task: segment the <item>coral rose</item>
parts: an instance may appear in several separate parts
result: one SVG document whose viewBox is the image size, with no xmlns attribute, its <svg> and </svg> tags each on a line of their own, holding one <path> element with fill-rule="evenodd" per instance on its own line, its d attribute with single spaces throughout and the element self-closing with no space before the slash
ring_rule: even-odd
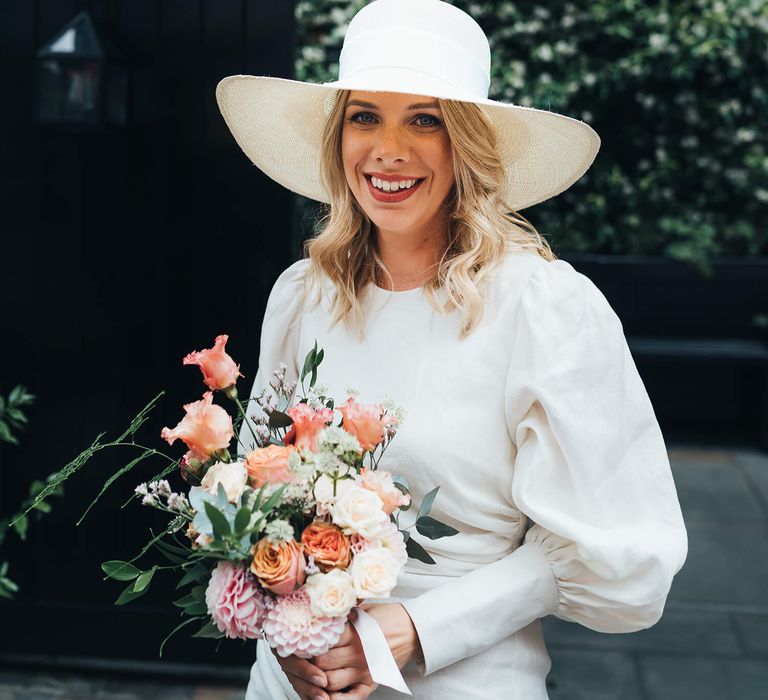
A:
<svg viewBox="0 0 768 700">
<path fill-rule="evenodd" d="M 231 417 L 223 408 L 213 403 L 213 395 L 210 391 L 204 393 L 203 399 L 183 406 L 186 415 L 173 430 L 164 427 L 161 432 L 161 437 L 172 445 L 176 439 L 181 439 L 189 448 L 188 459 L 197 459 L 204 462 L 217 451 L 227 449 L 234 433 Z"/>
<path fill-rule="evenodd" d="M 315 409 L 302 402 L 285 411 L 293 421 L 293 426 L 283 440 L 288 444 L 292 444 L 297 449 L 303 449 L 316 450 L 316 445 L 318 433 L 325 428 L 333 420 L 333 411 L 328 408 Z"/>
<path fill-rule="evenodd" d="M 263 596 L 246 570 L 227 561 L 220 561 L 212 572 L 205 594 L 206 605 L 215 625 L 227 638 L 250 639 L 261 639 L 261 626 L 265 618 L 266 608 Z"/>
<path fill-rule="evenodd" d="M 343 417 L 342 428 L 357 438 L 363 450 L 370 451 L 376 448 L 384 439 L 384 430 L 391 420 L 381 405 L 375 404 L 359 404 L 349 397 L 346 402 L 337 408 Z"/>
<path fill-rule="evenodd" d="M 239 376 L 243 376 L 239 371 L 239 367 L 225 351 L 225 347 L 228 340 L 228 335 L 218 335 L 215 340 L 215 344 L 213 348 L 190 353 L 183 358 L 183 365 L 197 365 L 201 368 L 205 384 L 212 390 L 225 390 L 235 385 Z"/>
<path fill-rule="evenodd" d="M 364 467 L 356 480 L 359 486 L 373 491 L 377 493 L 383 502 L 383 510 L 387 515 L 391 515 L 395 509 L 407 503 L 403 493 L 395 486 L 393 479 L 390 473 L 380 470 L 370 470 Z"/>
<path fill-rule="evenodd" d="M 257 448 L 246 455 L 245 464 L 251 485 L 255 490 L 267 483 L 272 484 L 287 483 L 292 481 L 294 475 L 289 465 L 289 457 L 294 448 L 290 446 L 269 445 L 262 448 Z"/>
<path fill-rule="evenodd" d="M 306 555 L 314 557 L 315 562 L 318 566 L 324 572 L 337 567 L 346 568 L 350 561 L 350 543 L 348 537 L 344 535 L 340 528 L 332 524 L 321 521 L 315 521 L 305 528 L 300 538 Z"/>
<path fill-rule="evenodd" d="M 291 592 L 298 586 L 302 585 L 305 579 L 305 560 L 299 544 L 293 540 L 289 542 L 273 542 L 266 538 L 262 538 L 252 548 L 253 559 L 250 568 L 263 587 L 278 595 L 285 595 Z"/>
</svg>

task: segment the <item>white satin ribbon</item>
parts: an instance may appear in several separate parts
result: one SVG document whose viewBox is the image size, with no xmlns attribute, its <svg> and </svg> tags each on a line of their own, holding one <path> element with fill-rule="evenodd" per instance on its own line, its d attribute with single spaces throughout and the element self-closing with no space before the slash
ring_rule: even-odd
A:
<svg viewBox="0 0 768 700">
<path fill-rule="evenodd" d="M 360 608 L 356 608 L 357 616 L 352 623 L 356 630 L 360 640 L 372 680 L 377 684 L 386 686 L 405 694 L 412 695 L 403 678 L 392 654 L 383 632 L 375 619 Z"/>
</svg>

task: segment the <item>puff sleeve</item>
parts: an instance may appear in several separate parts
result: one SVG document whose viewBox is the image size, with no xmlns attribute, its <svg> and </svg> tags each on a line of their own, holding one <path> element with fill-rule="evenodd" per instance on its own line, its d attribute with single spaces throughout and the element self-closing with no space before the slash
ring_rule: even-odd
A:
<svg viewBox="0 0 768 700">
<path fill-rule="evenodd" d="M 514 317 L 515 331 L 505 388 L 505 419 L 516 450 L 511 484 L 513 502 L 531 523 L 522 545 L 511 554 L 405 603 L 419 634 L 424 654 L 421 673 L 429 673 L 487 648 L 537 618 L 550 614 L 605 632 L 632 632 L 652 625 L 659 619 L 674 575 L 682 566 L 687 550 L 686 534 L 663 440 L 650 400 L 628 349 L 620 321 L 596 285 L 562 260 L 541 265 L 526 282 Z"/>
<path fill-rule="evenodd" d="M 310 266 L 310 259 L 303 259 L 296 262 L 284 271 L 275 282 L 268 299 L 262 324 L 258 368 L 252 387 L 246 413 L 248 417 L 264 414 L 256 400 L 264 389 L 268 388 L 271 374 L 277 369 L 281 362 L 287 365 L 286 375 L 288 382 L 297 379 L 299 374 L 298 361 L 298 330 L 303 302 L 305 298 L 307 273 Z M 247 426 L 243 425 L 240 431 L 237 450 L 240 457 L 256 447 L 254 436 Z"/>
</svg>

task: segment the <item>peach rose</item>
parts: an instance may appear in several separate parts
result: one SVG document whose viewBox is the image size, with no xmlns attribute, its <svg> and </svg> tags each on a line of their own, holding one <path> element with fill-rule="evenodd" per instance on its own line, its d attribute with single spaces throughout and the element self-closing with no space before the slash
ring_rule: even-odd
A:
<svg viewBox="0 0 768 700">
<path fill-rule="evenodd" d="M 275 484 L 292 482 L 293 474 L 289 466 L 289 456 L 295 448 L 291 446 L 268 445 L 262 448 L 257 448 L 246 455 L 245 464 L 251 485 L 256 490 L 266 483 Z"/>
<path fill-rule="evenodd" d="M 305 582 L 305 561 L 300 545 L 293 540 L 289 541 L 273 542 L 266 538 L 262 538 L 252 547 L 251 552 L 253 557 L 250 569 L 264 588 L 278 595 L 286 595 Z"/>
<path fill-rule="evenodd" d="M 186 415 L 173 430 L 164 427 L 161 432 L 161 437 L 172 445 L 176 439 L 181 439 L 189 448 L 188 459 L 196 459 L 204 462 L 217 451 L 227 449 L 234 433 L 231 417 L 223 408 L 213 403 L 213 395 L 210 391 L 204 393 L 202 400 L 184 405 Z"/>
<path fill-rule="evenodd" d="M 370 451 L 376 448 L 382 441 L 384 437 L 384 431 L 391 419 L 379 404 L 359 404 L 350 397 L 345 403 L 337 407 L 343 418 L 342 428 L 357 438 L 363 450 Z"/>
<path fill-rule="evenodd" d="M 301 541 L 306 555 L 314 557 L 315 562 L 322 571 L 326 572 L 336 567 L 345 568 L 350 564 L 350 543 L 348 537 L 344 535 L 340 528 L 332 524 L 321 521 L 315 521 L 306 527 L 302 534 Z"/>
<path fill-rule="evenodd" d="M 406 505 L 406 500 L 403 493 L 397 489 L 390 473 L 380 470 L 370 470 L 364 467 L 361 471 L 357 479 L 358 484 L 364 488 L 371 490 L 377 493 L 383 502 L 383 510 L 387 515 L 391 515 L 395 509 L 402 505 Z"/>
<path fill-rule="evenodd" d="M 183 360 L 183 365 L 199 365 L 203 374 L 205 384 L 212 390 L 225 390 L 236 384 L 237 378 L 243 376 L 239 371 L 239 367 L 227 353 L 224 348 L 228 340 L 228 335 L 218 335 L 215 340 L 214 348 L 189 353 Z"/>
<path fill-rule="evenodd" d="M 328 408 L 314 409 L 306 404 L 300 403 L 285 411 L 293 421 L 293 426 L 285 437 L 284 442 L 292 445 L 297 449 L 304 449 L 315 450 L 318 433 L 325 428 L 333 420 L 333 411 Z"/>
</svg>

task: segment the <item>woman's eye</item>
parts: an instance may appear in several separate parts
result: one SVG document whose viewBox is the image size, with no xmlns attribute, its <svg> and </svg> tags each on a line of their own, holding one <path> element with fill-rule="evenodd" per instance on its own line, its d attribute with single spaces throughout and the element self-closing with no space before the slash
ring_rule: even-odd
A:
<svg viewBox="0 0 768 700">
<path fill-rule="evenodd" d="M 375 122 L 375 118 L 373 114 L 366 112 L 360 112 L 355 114 L 351 117 L 351 121 L 360 123 L 365 124 L 371 124 Z"/>
<path fill-rule="evenodd" d="M 432 115 L 427 114 L 423 114 L 416 117 L 416 121 L 419 126 L 427 127 L 440 126 L 441 122 L 438 118 Z"/>
</svg>

